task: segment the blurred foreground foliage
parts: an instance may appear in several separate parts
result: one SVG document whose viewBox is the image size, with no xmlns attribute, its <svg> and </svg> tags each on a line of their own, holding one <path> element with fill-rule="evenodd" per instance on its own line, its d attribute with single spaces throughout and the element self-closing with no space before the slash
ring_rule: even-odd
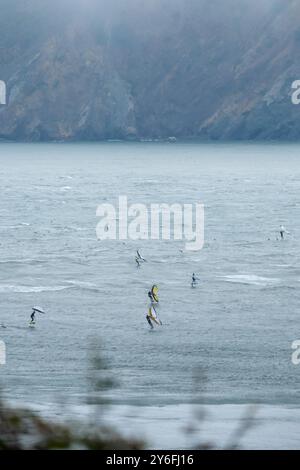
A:
<svg viewBox="0 0 300 470">
<path fill-rule="evenodd" d="M 113 427 L 104 423 L 104 415 L 110 402 L 107 397 L 108 391 L 117 386 L 105 359 L 103 359 L 101 348 L 96 342 L 91 349 L 92 353 L 88 368 L 86 405 L 92 405 L 93 412 L 89 419 L 82 422 L 81 420 L 63 423 L 61 419 L 55 420 L 42 417 L 36 412 L 20 408 L 16 409 L 0 399 L 0 450 L 52 450 L 57 449 L 66 450 L 70 449 L 91 450 L 138 450 L 145 447 L 145 443 L 141 440 L 126 437 Z"/>
<path fill-rule="evenodd" d="M 126 438 L 121 435 L 111 427 L 79 424 L 60 424 L 43 419 L 33 412 L 27 410 L 17 409 L 13 409 L 2 402 L 0 404 L 0 450 L 22 450 L 29 449 L 33 450 L 70 449 L 103 450 L 124 449 L 137 450 L 143 448 L 143 442 Z"/>
<path fill-rule="evenodd" d="M 113 377 L 107 361 L 99 351 L 98 347 L 94 344 L 87 371 L 87 389 L 86 404 L 93 411 L 88 420 L 81 420 L 64 423 L 59 419 L 55 421 L 42 417 L 36 412 L 20 408 L 16 409 L 0 399 L 0 450 L 52 450 L 56 449 L 65 450 L 140 450 L 146 448 L 145 442 L 139 439 L 126 437 L 116 429 L 110 425 L 105 424 L 104 415 L 110 402 L 108 398 L 110 390 L 117 387 L 117 383 Z M 191 444 L 190 448 L 200 450 L 221 449 L 216 443 L 208 442 L 203 435 L 199 439 L 199 432 L 207 418 L 205 408 L 192 408 L 191 419 L 184 431 Z M 233 431 L 223 449 L 241 449 L 241 441 L 255 423 L 256 406 L 249 406 L 239 424 Z M 201 403 L 207 382 L 205 374 L 201 369 L 195 371 L 193 390 L 195 404 Z M 94 351 L 98 351 L 95 355 Z"/>
</svg>

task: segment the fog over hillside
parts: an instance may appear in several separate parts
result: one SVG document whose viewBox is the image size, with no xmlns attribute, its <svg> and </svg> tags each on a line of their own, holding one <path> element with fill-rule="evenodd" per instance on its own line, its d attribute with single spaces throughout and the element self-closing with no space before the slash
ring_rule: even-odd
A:
<svg viewBox="0 0 300 470">
<path fill-rule="evenodd" d="M 300 0 L 171 0 L 117 0 L 113 2 L 106 0 L 58 0 L 43 2 L 39 0 L 1 0 L 0 21 L 0 79 L 7 83 L 7 106 L 0 106 L 0 138 L 35 141 L 46 140 L 161 139 L 174 136 L 180 139 L 217 139 L 294 140 L 300 138 L 300 107 L 291 104 L 291 83 L 300 77 Z"/>
</svg>

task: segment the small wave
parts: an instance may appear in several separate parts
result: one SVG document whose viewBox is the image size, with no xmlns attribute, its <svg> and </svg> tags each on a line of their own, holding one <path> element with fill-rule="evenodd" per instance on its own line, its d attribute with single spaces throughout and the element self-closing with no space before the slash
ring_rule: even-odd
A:
<svg viewBox="0 0 300 470">
<path fill-rule="evenodd" d="M 30 286 L 18 285 L 20 286 L 14 285 L 0 285 L 0 293 L 31 293 L 50 292 L 54 292 L 72 288 L 69 286 Z"/>
<path fill-rule="evenodd" d="M 277 289 L 284 290 L 289 290 L 287 291 L 294 290 L 298 290 L 295 286 L 289 285 L 272 285 L 274 286 L 270 286 L 266 287 L 267 286 L 262 287 L 261 291 L 268 290 L 279 290 Z"/>
<path fill-rule="evenodd" d="M 293 266 L 290 264 L 274 264 L 273 266 L 278 267 L 280 267 L 289 268 Z"/>
<path fill-rule="evenodd" d="M 153 184 L 160 184 L 160 181 L 156 179 L 149 179 L 147 180 L 142 183 L 140 183 L 142 186 L 146 184 L 146 185 L 150 184 L 148 185 Z"/>
<path fill-rule="evenodd" d="M 243 284 L 261 286 L 265 287 L 270 285 L 274 285 L 280 282 L 280 280 L 275 278 L 268 278 L 255 275 L 229 275 L 225 276 L 221 276 L 226 282 L 239 283 Z"/>
<path fill-rule="evenodd" d="M 87 231 L 91 231 L 94 230 L 89 227 L 79 227 L 73 226 L 69 226 L 64 228 L 64 231 L 75 231 L 82 232 Z"/>
<path fill-rule="evenodd" d="M 23 222 L 25 223 L 21 223 L 13 225 L 9 225 L 3 226 L 2 224 L 2 228 L 11 229 L 17 229 L 23 227 L 28 227 L 32 225 L 28 223 Z"/>
<path fill-rule="evenodd" d="M 235 246 L 248 247 L 249 247 L 261 244 L 265 241 L 264 240 L 262 241 L 251 241 L 235 242 L 234 244 Z"/>
<path fill-rule="evenodd" d="M 99 290 L 99 288 L 94 284 L 89 282 L 70 280 L 66 281 L 65 282 L 71 285 L 69 286 L 76 288 L 77 287 L 84 290 L 89 290 L 98 292 Z"/>
<path fill-rule="evenodd" d="M 44 260 L 27 258 L 23 258 L 25 259 L 12 259 L 0 260 L 0 264 L 14 265 L 17 264 L 27 264 L 31 265 L 40 264 L 44 264 L 45 262 Z"/>
<path fill-rule="evenodd" d="M 72 177 L 74 176 L 68 175 L 63 175 L 58 178 L 63 179 L 69 179 L 69 180 L 74 178 Z"/>
</svg>

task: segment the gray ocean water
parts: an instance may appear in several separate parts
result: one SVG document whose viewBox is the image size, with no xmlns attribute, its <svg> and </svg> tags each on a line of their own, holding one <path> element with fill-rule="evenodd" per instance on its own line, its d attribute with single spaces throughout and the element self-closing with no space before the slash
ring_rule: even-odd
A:
<svg viewBox="0 0 300 470">
<path fill-rule="evenodd" d="M 300 368 L 291 363 L 291 343 L 300 338 L 299 299 L 300 277 L 299 254 L 300 226 L 300 145 L 211 144 L 107 143 L 103 144 L 1 144 L 0 149 L 0 216 L 0 320 L 7 328 L 0 328 L 0 338 L 6 342 L 7 365 L 0 367 L 2 393 L 5 397 L 31 404 L 50 403 L 62 398 L 70 403 L 84 403 L 88 389 L 88 371 L 91 367 L 90 356 L 101 350 L 119 384 L 112 392 L 113 401 L 125 403 L 162 404 L 186 403 L 195 397 L 195 378 L 197 374 L 197 393 L 209 403 L 241 403 L 298 404 L 300 399 Z M 205 206 L 205 246 L 200 252 L 185 252 L 182 241 L 98 241 L 96 237 L 96 207 L 103 202 L 117 203 L 118 195 L 127 195 L 130 203 L 188 203 L 203 202 Z M 160 287 L 160 316 L 164 326 L 150 333 L 146 322 L 147 292 L 154 282 Z M 32 305 L 42 306 L 47 314 L 38 316 L 36 329 L 27 328 Z M 133 257 L 138 247 L 148 261 L 138 270 Z M 291 232 L 283 242 L 277 239 L 281 223 Z M 196 289 L 189 287 L 193 271 L 201 278 Z"/>
</svg>

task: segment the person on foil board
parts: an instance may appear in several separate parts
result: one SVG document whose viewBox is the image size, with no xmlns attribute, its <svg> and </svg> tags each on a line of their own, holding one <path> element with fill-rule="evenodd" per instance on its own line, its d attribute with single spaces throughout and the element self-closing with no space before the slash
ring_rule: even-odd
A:
<svg viewBox="0 0 300 470">
<path fill-rule="evenodd" d="M 146 259 L 143 258 L 140 253 L 139 250 L 137 250 L 136 255 L 136 259 L 140 262 L 146 262 Z"/>
<path fill-rule="evenodd" d="M 146 319 L 152 330 L 154 328 L 153 323 L 157 324 L 157 325 L 161 326 L 162 324 L 161 320 L 158 318 L 157 313 L 153 305 L 150 308 L 149 306 L 148 312 L 146 316 Z"/>
<path fill-rule="evenodd" d="M 31 322 L 29 323 L 34 324 L 35 322 L 35 316 L 36 312 L 33 308 L 32 311 L 32 312 L 30 316 L 31 320 Z"/>
<path fill-rule="evenodd" d="M 35 316 L 37 312 L 40 313 L 44 314 L 45 312 L 41 309 L 38 307 L 33 307 L 32 310 L 32 312 L 30 316 L 31 319 L 30 324 L 33 325 L 35 324 Z"/>
<path fill-rule="evenodd" d="M 192 275 L 192 280 L 191 285 L 192 287 L 196 287 L 198 279 L 195 274 L 194 272 Z"/>
<path fill-rule="evenodd" d="M 280 234 L 281 240 L 284 240 L 284 236 L 285 234 L 289 234 L 289 232 L 284 228 L 286 227 L 282 226 L 280 228 Z"/>
</svg>

